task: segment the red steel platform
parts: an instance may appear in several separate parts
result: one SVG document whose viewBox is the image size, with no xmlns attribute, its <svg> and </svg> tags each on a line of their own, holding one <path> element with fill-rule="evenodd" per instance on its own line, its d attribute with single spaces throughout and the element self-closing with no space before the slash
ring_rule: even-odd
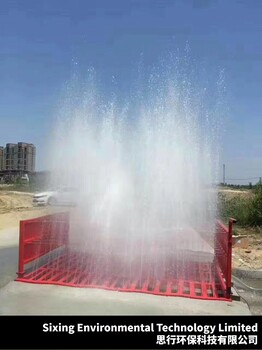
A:
<svg viewBox="0 0 262 350">
<path fill-rule="evenodd" d="M 143 263 L 137 259 L 129 260 L 127 256 L 112 253 L 99 253 L 95 254 L 85 249 L 81 251 L 71 248 L 69 242 L 69 217 L 67 213 L 59 213 L 31 220 L 25 220 L 20 222 L 19 267 L 17 281 L 30 283 L 51 284 L 76 287 L 93 288 L 100 288 L 114 291 L 144 293 L 166 296 L 180 296 L 200 299 L 219 300 L 231 301 L 231 281 L 232 227 L 233 221 L 230 221 L 229 229 L 218 221 L 216 234 L 213 248 L 202 240 L 202 252 L 194 248 L 196 238 L 191 232 L 191 247 L 187 250 L 174 250 L 178 243 L 174 238 L 168 245 L 168 254 L 159 255 L 159 241 L 157 245 L 156 254 L 152 254 L 153 245 L 149 248 L 151 255 L 143 254 Z M 180 246 L 184 235 L 180 235 Z M 183 238 L 184 245 L 186 245 L 185 239 Z"/>
</svg>

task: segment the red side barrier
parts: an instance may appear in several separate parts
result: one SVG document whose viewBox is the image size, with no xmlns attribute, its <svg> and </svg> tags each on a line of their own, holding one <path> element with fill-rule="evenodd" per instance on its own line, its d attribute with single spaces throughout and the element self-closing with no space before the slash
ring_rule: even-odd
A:
<svg viewBox="0 0 262 350">
<path fill-rule="evenodd" d="M 215 242 L 215 262 L 216 268 L 220 269 L 220 275 L 222 278 L 221 282 L 224 286 L 226 297 L 230 298 L 231 294 L 232 278 L 232 242 L 233 224 L 237 221 L 234 219 L 229 219 L 229 226 L 227 227 L 219 221 L 217 221 L 216 233 Z"/>
<path fill-rule="evenodd" d="M 58 248 L 68 244 L 69 222 L 69 217 L 68 213 L 59 213 L 45 216 L 34 219 L 20 221 L 19 251 L 18 272 L 18 277 L 23 277 L 25 270 L 25 265 Z"/>
</svg>

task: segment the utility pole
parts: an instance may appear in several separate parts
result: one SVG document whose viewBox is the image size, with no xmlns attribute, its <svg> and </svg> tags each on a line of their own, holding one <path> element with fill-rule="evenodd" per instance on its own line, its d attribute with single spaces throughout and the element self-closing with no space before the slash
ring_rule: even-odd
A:
<svg viewBox="0 0 262 350">
<path fill-rule="evenodd" d="M 225 186 L 225 164 L 223 164 L 223 183 Z"/>
</svg>

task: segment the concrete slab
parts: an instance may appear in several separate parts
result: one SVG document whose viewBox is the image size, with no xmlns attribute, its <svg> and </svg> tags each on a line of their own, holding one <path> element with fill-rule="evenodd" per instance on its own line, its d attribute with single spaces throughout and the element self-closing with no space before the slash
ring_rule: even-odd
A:
<svg viewBox="0 0 262 350">
<path fill-rule="evenodd" d="M 0 288 L 16 278 L 17 267 L 18 261 L 18 242 L 19 232 L 18 228 L 12 228 L 5 230 L 0 230 Z"/>
<path fill-rule="evenodd" d="M 175 297 L 166 297 L 142 294 L 140 293 L 127 293 L 101 290 L 97 289 L 86 289 L 48 285 L 38 285 L 27 283 L 15 282 L 11 282 L 0 290 L 0 314 L 3 315 L 104 315 L 249 315 L 251 314 L 247 305 L 242 302 L 236 301 L 231 302 L 219 301 L 207 301 L 194 299 Z"/>
<path fill-rule="evenodd" d="M 18 258 L 18 247 L 14 246 L 9 247 L 1 248 L 0 249 L 0 288 L 4 286 L 15 279 L 17 276 L 16 274 L 17 270 Z"/>
<path fill-rule="evenodd" d="M 18 246 L 19 238 L 19 228 L 17 227 L 12 227 L 14 228 L 9 228 L 4 230 L 0 230 L 0 248 L 14 246 Z"/>
</svg>

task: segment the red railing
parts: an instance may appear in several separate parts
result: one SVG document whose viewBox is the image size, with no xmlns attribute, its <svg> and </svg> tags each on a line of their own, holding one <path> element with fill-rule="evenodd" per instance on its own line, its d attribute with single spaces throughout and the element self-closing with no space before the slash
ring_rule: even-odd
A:
<svg viewBox="0 0 262 350">
<path fill-rule="evenodd" d="M 67 246 L 68 244 L 69 222 L 69 213 L 57 213 L 55 214 L 49 215 L 29 220 L 24 220 L 20 221 L 19 251 L 18 270 L 18 277 L 22 277 L 25 272 L 25 265 L 60 247 Z"/>
<path fill-rule="evenodd" d="M 224 284 L 224 288 L 226 292 L 226 298 L 230 298 L 231 294 L 232 280 L 232 241 L 233 225 L 237 220 L 230 218 L 228 227 L 219 221 L 217 221 L 216 233 L 215 242 L 215 264 L 216 268 L 220 269 L 220 277 L 222 275 L 222 279 L 221 283 Z"/>
</svg>

